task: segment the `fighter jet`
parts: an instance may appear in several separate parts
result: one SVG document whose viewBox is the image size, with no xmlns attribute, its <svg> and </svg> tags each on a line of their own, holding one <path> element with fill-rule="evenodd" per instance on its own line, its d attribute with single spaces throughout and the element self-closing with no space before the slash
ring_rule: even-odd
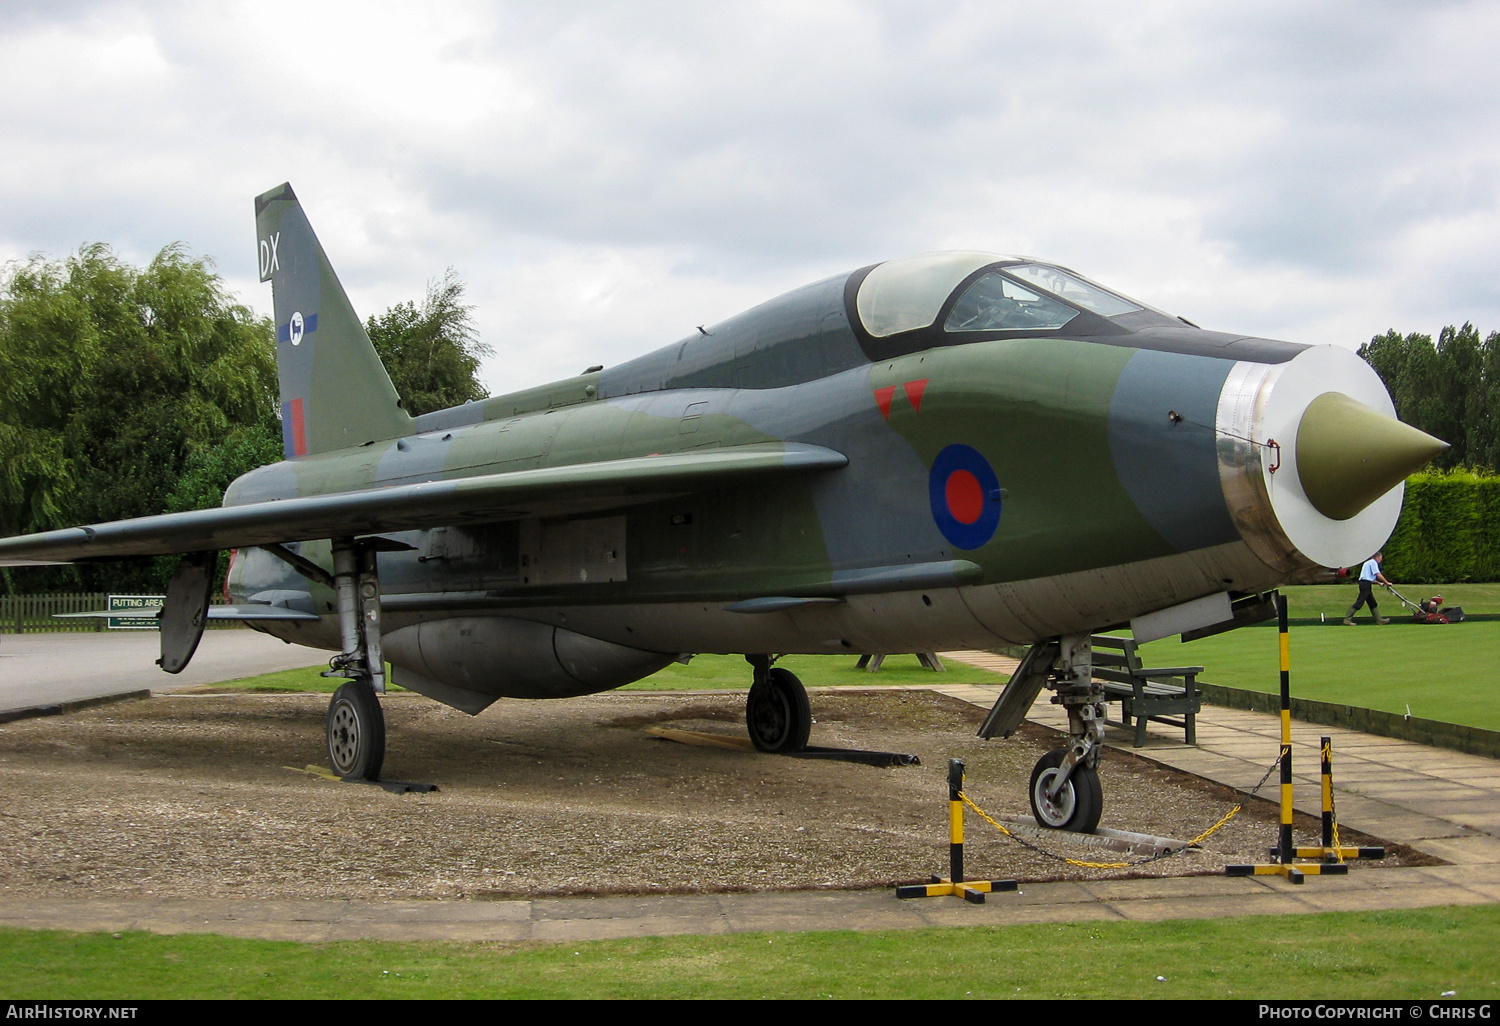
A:
<svg viewBox="0 0 1500 1026">
<path fill-rule="evenodd" d="M 763 752 L 788 752 L 806 745 L 811 719 L 808 695 L 778 655 L 1031 646 L 985 732 L 1010 734 L 1045 685 L 1069 713 L 1070 738 L 1032 773 L 1032 805 L 1044 825 L 1091 830 L 1099 819 L 1104 696 L 1091 671 L 1091 634 L 1129 624 L 1140 638 L 1234 625 L 1265 592 L 1311 571 L 1357 563 L 1386 541 L 1401 508 L 1404 478 L 1447 446 L 1399 421 L 1380 378 L 1351 351 L 1207 331 L 1052 263 L 984 252 L 939 252 L 874 264 L 808 285 L 613 368 L 413 418 L 397 395 L 289 184 L 255 199 L 260 279 L 272 283 L 285 459 L 235 480 L 220 507 L 0 539 L 0 565 L 184 553 L 162 612 L 162 669 L 184 668 L 208 618 L 237 618 L 281 639 L 331 651 L 329 675 L 346 678 L 329 703 L 326 742 L 335 773 L 375 780 L 383 763 L 386 663 L 394 683 L 475 715 L 500 698 L 558 698 L 615 689 L 698 652 L 747 655 L 749 735 Z M 234 549 L 227 606 L 209 605 L 217 552 Z"/>
</svg>

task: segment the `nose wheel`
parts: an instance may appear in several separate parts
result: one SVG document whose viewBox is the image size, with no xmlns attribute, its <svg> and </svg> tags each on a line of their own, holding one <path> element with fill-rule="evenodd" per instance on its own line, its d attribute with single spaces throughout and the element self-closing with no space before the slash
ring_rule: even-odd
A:
<svg viewBox="0 0 1500 1026">
<path fill-rule="evenodd" d="M 326 724 L 328 752 L 331 767 L 336 774 L 345 779 L 377 780 L 382 766 L 385 747 L 385 724 L 382 710 L 373 688 L 367 679 L 356 679 L 343 684 L 335 691 L 328 710 Z"/>
<path fill-rule="evenodd" d="M 1067 749 L 1056 749 L 1045 754 L 1036 764 L 1032 772 L 1029 791 L 1033 816 L 1042 827 L 1090 834 L 1097 828 L 1102 812 L 1102 792 L 1097 771 L 1080 761 L 1058 788 L 1056 784 L 1063 771 L 1061 767 L 1068 753 Z"/>
<path fill-rule="evenodd" d="M 747 728 L 755 747 L 762 752 L 779 753 L 800 751 L 806 746 L 810 732 L 811 720 L 810 703 L 805 689 L 798 678 L 787 669 L 756 667 L 756 680 L 747 696 L 746 713 Z"/>
</svg>

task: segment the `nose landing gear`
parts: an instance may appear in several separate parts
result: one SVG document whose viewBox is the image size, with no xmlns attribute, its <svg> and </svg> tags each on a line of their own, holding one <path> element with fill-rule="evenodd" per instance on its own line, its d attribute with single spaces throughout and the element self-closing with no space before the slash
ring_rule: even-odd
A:
<svg viewBox="0 0 1500 1026">
<path fill-rule="evenodd" d="M 1097 770 L 1082 764 L 1075 764 L 1070 775 L 1063 777 L 1061 768 L 1069 753 L 1068 749 L 1056 749 L 1043 755 L 1032 771 L 1029 793 L 1033 815 L 1039 825 L 1050 828 L 1085 833 L 1093 832 L 1098 824 L 1102 810 L 1102 792 Z"/>
<path fill-rule="evenodd" d="M 1028 787 L 1034 819 L 1041 827 L 1087 833 L 1097 829 L 1102 810 L 1102 793 L 1097 770 L 1099 755 L 1104 741 L 1105 697 L 1102 688 L 1093 680 L 1091 635 L 1083 634 L 1050 639 L 1034 644 L 1018 667 L 979 732 L 980 737 L 1009 736 L 1016 731 L 1044 686 L 1056 692 L 1051 702 L 1063 706 L 1069 721 L 1068 746 L 1047 752 L 1034 766 Z"/>
</svg>

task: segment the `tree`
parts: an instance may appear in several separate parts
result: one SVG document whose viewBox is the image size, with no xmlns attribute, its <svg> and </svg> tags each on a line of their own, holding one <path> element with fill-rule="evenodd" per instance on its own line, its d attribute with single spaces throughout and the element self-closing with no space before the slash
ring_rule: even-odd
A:
<svg viewBox="0 0 1500 1026">
<path fill-rule="evenodd" d="M 490 355 L 491 349 L 479 341 L 471 318 L 472 306 L 462 303 L 465 285 L 450 267 L 441 279 L 428 282 L 426 296 L 420 308 L 410 302 L 395 305 L 379 316 L 370 316 L 365 327 L 409 414 L 417 415 L 487 397 L 487 392 L 476 377 L 481 357 Z"/>
<path fill-rule="evenodd" d="M 1493 333 L 1483 344 L 1473 324 L 1465 323 L 1461 328 L 1447 327 L 1440 332 L 1436 345 L 1428 334 L 1414 333 L 1403 336 L 1394 329 L 1375 337 L 1358 351 L 1380 375 L 1391 394 L 1399 419 L 1451 444 L 1451 448 L 1432 462 L 1438 470 L 1472 466 L 1494 469 L 1500 446 L 1494 436 L 1493 400 L 1500 389 L 1500 353 L 1496 353 L 1497 335 Z"/>
<path fill-rule="evenodd" d="M 1500 359 L 1500 332 L 1491 332 L 1479 346 L 1479 386 L 1467 396 L 1468 441 L 1468 457 L 1471 466 L 1500 474 L 1500 404 Z"/>
<path fill-rule="evenodd" d="M 165 248 L 145 269 L 124 264 L 105 244 L 92 244 L 60 262 L 35 256 L 0 273 L 0 536 L 216 506 L 235 477 L 282 457 L 273 324 L 233 301 L 207 258 L 190 259 L 178 245 Z M 451 270 L 430 284 L 423 304 L 402 303 L 369 320 L 369 331 L 408 409 L 415 414 L 486 397 L 474 374 L 488 349 L 478 342 L 461 282 Z M 161 592 L 178 561 L 166 558 L 19 570 L 2 574 L 7 591 L 98 590 Z"/>
<path fill-rule="evenodd" d="M 0 465 L 0 536 L 217 504 L 229 480 L 279 454 L 273 326 L 230 298 L 207 258 L 190 259 L 178 245 L 165 248 L 143 269 L 124 264 L 105 244 L 91 244 L 59 263 L 37 256 L 6 268 L 0 278 Z M 57 588 L 161 590 L 177 560 L 165 558 L 25 571 L 26 590 Z"/>
</svg>

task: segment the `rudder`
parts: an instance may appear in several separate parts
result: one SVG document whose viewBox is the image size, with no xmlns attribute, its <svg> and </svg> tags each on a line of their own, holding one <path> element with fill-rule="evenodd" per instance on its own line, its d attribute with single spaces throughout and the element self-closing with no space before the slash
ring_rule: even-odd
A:
<svg viewBox="0 0 1500 1026">
<path fill-rule="evenodd" d="M 255 198 L 260 280 L 272 282 L 284 448 L 287 459 L 409 434 L 414 426 L 352 305 L 338 280 L 290 185 L 284 184 Z"/>
</svg>

